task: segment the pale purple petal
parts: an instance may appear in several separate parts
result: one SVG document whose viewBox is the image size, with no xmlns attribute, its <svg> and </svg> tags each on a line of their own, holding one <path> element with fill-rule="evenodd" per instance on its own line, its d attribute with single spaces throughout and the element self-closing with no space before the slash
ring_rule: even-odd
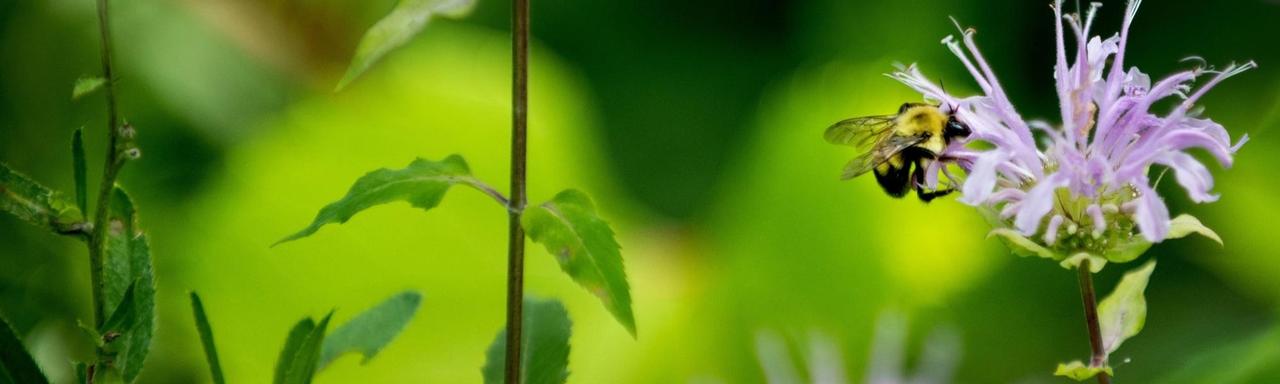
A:
<svg viewBox="0 0 1280 384">
<path fill-rule="evenodd" d="M 1214 180 L 1208 169 L 1191 155 L 1183 152 L 1167 152 L 1156 158 L 1156 163 L 1162 164 L 1172 169 L 1178 182 L 1188 193 L 1190 198 L 1196 203 L 1212 202 L 1218 200 L 1219 196 L 1209 192 L 1213 189 Z"/>
<path fill-rule="evenodd" d="M 1029 191 L 1022 201 L 1021 208 L 1016 215 L 1014 226 L 1023 234 L 1027 236 L 1035 234 L 1043 217 L 1054 207 L 1056 199 L 1055 195 L 1058 188 L 1065 186 L 1067 178 L 1063 173 L 1055 173 L 1042 180 Z"/>
<path fill-rule="evenodd" d="M 1170 219 L 1168 210 L 1162 199 L 1148 185 L 1144 183 L 1136 186 L 1139 191 L 1139 196 L 1132 202 L 1134 206 L 1134 219 L 1141 233 L 1145 239 L 1153 243 L 1161 241 L 1165 238 L 1168 232 Z"/>
<path fill-rule="evenodd" d="M 1056 243 L 1057 235 L 1058 237 L 1059 228 L 1064 219 L 1063 216 L 1055 214 L 1050 219 L 1046 227 L 1043 239 L 1047 245 L 1052 245 Z"/>
</svg>

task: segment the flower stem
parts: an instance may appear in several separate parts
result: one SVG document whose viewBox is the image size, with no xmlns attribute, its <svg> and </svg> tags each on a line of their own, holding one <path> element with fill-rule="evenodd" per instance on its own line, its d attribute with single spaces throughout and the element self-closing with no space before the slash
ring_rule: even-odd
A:
<svg viewBox="0 0 1280 384">
<path fill-rule="evenodd" d="M 1097 303 L 1090 268 L 1090 261 L 1086 259 L 1077 267 L 1079 284 L 1090 341 L 1092 352 L 1090 366 L 1101 367 L 1106 365 L 1106 354 L 1103 348 L 1097 309 Z M 1110 384 L 1110 377 L 1105 373 L 1099 373 L 1097 377 L 1099 384 Z"/>
<path fill-rule="evenodd" d="M 505 383 L 516 384 L 520 382 L 521 370 L 524 253 L 525 235 L 519 219 L 526 203 L 526 160 L 528 53 L 529 18 L 528 11 L 528 0 L 512 0 L 512 60 L 513 66 L 511 168 L 511 198 L 509 202 L 508 287 L 507 296 Z"/>
<path fill-rule="evenodd" d="M 95 214 L 93 218 L 93 227 L 89 237 L 88 246 L 94 320 L 95 327 L 101 327 L 106 320 L 106 305 L 105 256 L 109 210 L 115 180 L 124 161 L 119 150 L 120 134 L 119 120 L 115 95 L 112 61 L 112 55 L 108 0 L 97 0 L 97 8 L 101 48 L 100 52 L 108 117 L 107 121 L 108 143 Z M 90 384 L 95 380 L 95 373 L 101 371 L 90 365 L 86 373 Z M 105 357 L 105 352 L 99 348 L 98 352 L 100 364 Z"/>
</svg>

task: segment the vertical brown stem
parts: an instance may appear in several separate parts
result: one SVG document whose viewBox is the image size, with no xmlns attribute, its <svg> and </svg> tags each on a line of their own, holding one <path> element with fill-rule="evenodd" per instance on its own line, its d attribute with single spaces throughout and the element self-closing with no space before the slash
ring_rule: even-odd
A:
<svg viewBox="0 0 1280 384">
<path fill-rule="evenodd" d="M 512 51 L 513 69 L 512 112 L 511 177 L 511 194 L 509 214 L 509 235 L 506 350 L 505 373 L 505 382 L 509 384 L 520 383 L 521 357 L 524 253 L 525 237 L 520 221 L 520 216 L 526 204 L 526 160 L 528 53 L 529 16 L 528 11 L 528 0 L 512 0 Z"/>
<path fill-rule="evenodd" d="M 1103 348 L 1099 321 L 1097 311 L 1097 303 L 1090 270 L 1090 261 L 1086 259 L 1077 267 L 1080 290 L 1089 335 L 1092 354 L 1090 365 L 1099 367 L 1106 365 L 1106 353 Z M 1110 377 L 1105 373 L 1099 373 L 1097 377 L 1100 384 L 1110 384 Z"/>
</svg>

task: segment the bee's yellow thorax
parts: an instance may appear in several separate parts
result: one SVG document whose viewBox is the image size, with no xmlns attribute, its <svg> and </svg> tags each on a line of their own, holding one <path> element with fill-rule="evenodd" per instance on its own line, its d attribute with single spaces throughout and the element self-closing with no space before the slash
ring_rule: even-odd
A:
<svg viewBox="0 0 1280 384">
<path fill-rule="evenodd" d="M 945 145 L 942 135 L 949 117 L 936 107 L 929 105 L 918 105 L 910 108 L 898 115 L 895 127 L 895 134 L 902 136 L 925 136 L 929 138 L 916 146 L 932 151 L 936 153 L 941 153 Z"/>
</svg>

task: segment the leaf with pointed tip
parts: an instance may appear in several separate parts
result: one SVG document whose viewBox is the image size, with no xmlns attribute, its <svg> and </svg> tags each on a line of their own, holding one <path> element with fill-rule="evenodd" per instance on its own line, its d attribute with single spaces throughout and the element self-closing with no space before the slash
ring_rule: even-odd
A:
<svg viewBox="0 0 1280 384">
<path fill-rule="evenodd" d="M 315 323 L 309 318 L 300 321 L 291 331 L 277 363 L 275 380 L 275 384 L 305 384 L 310 383 L 316 370 L 328 323 L 333 313 L 331 310 L 319 323 Z"/>
<path fill-rule="evenodd" d="M 0 317 L 0 383 L 31 383 L 35 384 L 48 383 L 47 379 L 30 355 L 24 348 L 22 343 L 17 334 L 3 317 Z"/>
<path fill-rule="evenodd" d="M 1135 270 L 1126 273 L 1110 295 L 1101 301 L 1098 306 L 1098 318 L 1101 330 L 1103 346 L 1107 354 L 1114 352 L 1124 341 L 1140 332 L 1144 326 L 1147 309 L 1144 293 L 1156 264 L 1154 259 Z"/>
<path fill-rule="evenodd" d="M 1223 241 L 1219 235 L 1211 229 L 1203 225 L 1198 219 L 1191 215 L 1187 214 L 1181 214 L 1170 221 L 1170 229 L 1166 237 L 1168 239 L 1174 239 L 1181 238 L 1194 233 L 1207 237 L 1222 245 Z"/>
<path fill-rule="evenodd" d="M 301 320 L 291 328 L 277 361 L 273 383 L 278 384 L 286 383 L 288 373 L 292 363 L 301 346 L 316 327 L 314 320 L 308 317 Z"/>
<path fill-rule="evenodd" d="M 412 38 L 421 32 L 431 18 L 437 15 L 454 18 L 465 16 L 474 6 L 475 0 L 400 0 L 396 7 L 386 16 L 373 25 L 364 35 L 358 45 L 356 52 L 348 69 L 335 90 L 340 90 L 368 69 L 385 55 L 395 49 L 405 44 Z"/>
<path fill-rule="evenodd" d="M 997 228 L 988 233 L 987 238 L 998 237 L 1006 244 L 1014 254 L 1025 257 L 1032 256 L 1036 256 L 1053 260 L 1064 260 L 1064 256 L 1042 246 L 1018 232 L 1014 230 L 1006 228 Z"/>
<path fill-rule="evenodd" d="M 1096 367 L 1085 364 L 1079 360 L 1068 363 L 1060 363 L 1054 373 L 1055 376 L 1061 376 L 1073 379 L 1079 381 L 1086 381 L 1101 373 L 1106 373 L 1108 376 L 1113 374 L 1112 368 L 1108 366 L 1102 367 Z"/>
<path fill-rule="evenodd" d="M 635 337 L 636 329 L 628 283 L 619 246 L 609 225 L 598 216 L 589 197 L 580 191 L 570 189 L 559 193 L 553 199 L 535 207 L 527 208 L 522 217 L 522 224 L 533 241 L 543 244 L 550 253 L 555 255 L 563 271 L 598 298 L 620 323 Z"/>
<path fill-rule="evenodd" d="M 469 169 L 464 159 L 457 155 L 451 155 L 438 162 L 417 158 L 404 169 L 379 169 L 365 175 L 358 179 L 343 198 L 322 208 L 309 226 L 279 241 L 275 245 L 309 236 L 325 225 L 331 223 L 344 223 L 356 214 L 371 207 L 397 201 L 407 201 L 413 206 L 428 211 L 439 204 L 450 186 L 458 183 L 484 189 L 483 184 L 471 176 Z"/>
<path fill-rule="evenodd" d="M 13 170 L 4 164 L 0 162 L 0 211 L 4 211 L 32 224 L 46 228 L 56 233 L 65 233 L 72 230 L 81 215 L 72 202 L 66 200 L 61 194 L 50 189 Z"/>
<path fill-rule="evenodd" d="M 120 308 L 129 289 L 133 285 L 133 295 L 136 317 L 130 326 L 120 331 L 123 341 L 116 341 L 120 352 L 115 364 L 126 382 L 132 382 L 140 372 L 148 354 L 156 324 L 154 276 L 148 238 L 139 228 L 136 209 L 129 195 L 117 186 L 113 191 L 110 205 L 104 265 L 105 294 L 109 308 Z"/>
<path fill-rule="evenodd" d="M 72 100 L 77 100 L 98 90 L 106 83 L 105 78 L 95 76 L 93 77 L 81 77 L 77 79 L 74 85 L 72 93 Z"/>
<path fill-rule="evenodd" d="M 562 304 L 555 300 L 543 300 L 528 297 L 524 298 L 521 346 L 521 367 L 520 384 L 557 384 L 566 382 L 568 375 L 568 358 L 570 347 L 569 342 L 572 324 Z M 486 353 L 486 362 L 482 369 L 485 384 L 504 384 L 506 341 L 506 331 L 504 327 L 498 334 Z"/>
<path fill-rule="evenodd" d="M 195 322 L 211 373 L 212 380 L 214 384 L 224 384 L 225 380 L 221 368 L 213 336 L 212 329 L 207 317 L 201 300 L 197 293 L 192 291 L 190 297 Z"/>
<path fill-rule="evenodd" d="M 77 207 L 82 212 L 87 212 L 87 183 L 86 179 L 87 175 L 85 153 L 83 138 L 83 128 L 79 128 L 74 131 L 72 143 L 73 161 L 73 170 Z"/>
<path fill-rule="evenodd" d="M 343 354 L 350 352 L 358 352 L 364 355 L 361 365 L 366 363 L 398 335 L 413 317 L 422 299 L 421 294 L 413 291 L 407 291 L 396 295 L 356 316 L 351 320 L 335 329 L 324 341 L 318 370 L 322 369 Z"/>
<path fill-rule="evenodd" d="M 130 284 L 126 290 L 120 302 L 112 312 L 108 318 L 98 330 L 98 334 L 107 335 L 113 333 L 122 333 L 128 330 L 138 320 L 137 307 L 137 300 L 135 300 L 135 293 L 136 284 Z"/>
</svg>

